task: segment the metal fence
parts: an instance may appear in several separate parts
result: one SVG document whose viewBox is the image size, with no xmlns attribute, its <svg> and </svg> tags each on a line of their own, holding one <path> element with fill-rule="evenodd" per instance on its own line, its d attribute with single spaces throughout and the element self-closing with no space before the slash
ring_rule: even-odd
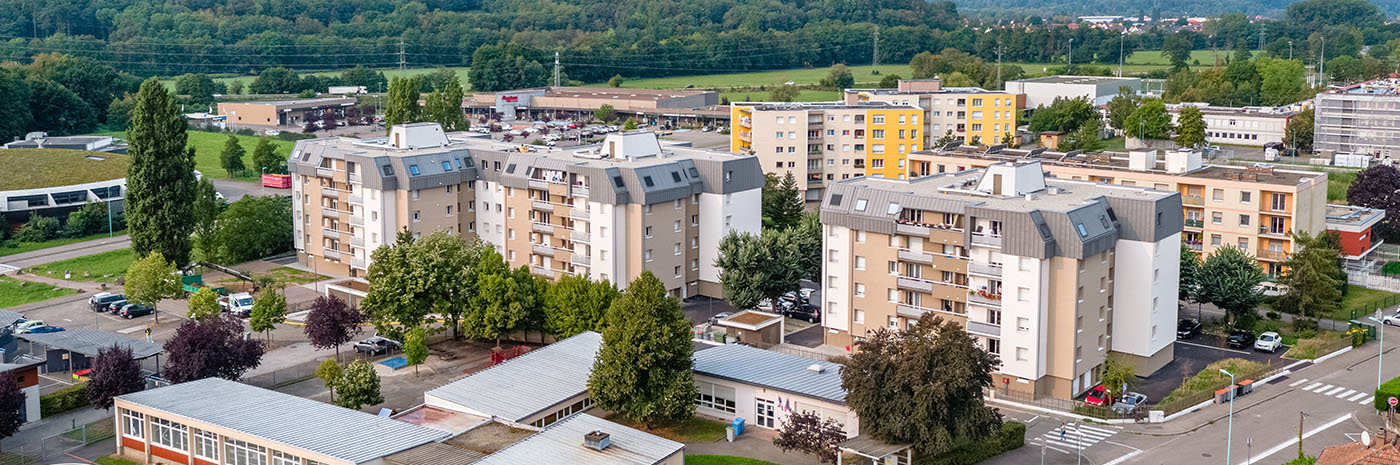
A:
<svg viewBox="0 0 1400 465">
<path fill-rule="evenodd" d="M 95 443 L 111 439 L 115 436 L 115 425 L 113 420 L 109 418 L 80 426 L 74 429 L 14 448 L 6 449 L 0 452 L 0 465 L 25 465 L 41 463 L 47 459 L 61 455 Z"/>
<path fill-rule="evenodd" d="M 320 365 L 321 361 L 310 361 L 252 376 L 245 376 L 241 381 L 242 383 L 264 388 L 272 389 L 313 378 L 317 369 Z M 363 359 L 372 361 L 370 355 L 352 350 L 346 351 L 346 347 L 342 347 L 341 364 L 347 364 L 353 361 Z"/>
</svg>

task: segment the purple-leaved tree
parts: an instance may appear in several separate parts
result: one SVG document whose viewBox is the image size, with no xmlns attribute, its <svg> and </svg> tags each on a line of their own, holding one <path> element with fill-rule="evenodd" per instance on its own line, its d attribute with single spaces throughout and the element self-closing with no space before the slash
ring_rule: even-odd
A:
<svg viewBox="0 0 1400 465">
<path fill-rule="evenodd" d="M 90 377 L 86 391 L 90 405 L 95 409 L 111 409 L 114 397 L 143 390 L 144 382 L 139 361 L 135 360 L 130 349 L 114 346 L 100 350 L 92 365 Z"/>
<path fill-rule="evenodd" d="M 1383 220 L 1374 227 L 1376 235 L 1387 241 L 1400 240 L 1400 169 L 1386 165 L 1378 165 L 1359 172 L 1347 190 L 1346 197 L 1349 204 L 1385 210 L 1386 214 Z"/>
<path fill-rule="evenodd" d="M 17 377 L 13 376 L 2 376 L 0 380 L 0 412 L 18 412 L 25 406 L 26 396 L 19 388 Z M 0 439 L 6 438 L 16 433 L 22 424 L 19 415 L 7 414 L 0 416 Z"/>
<path fill-rule="evenodd" d="M 336 352 L 336 358 L 339 362 L 339 347 L 351 341 L 361 333 L 361 328 L 359 324 L 366 321 L 365 316 L 356 309 L 349 307 L 344 301 L 332 296 L 322 296 L 315 300 L 307 317 L 304 333 L 310 340 L 313 346 L 319 349 L 334 348 Z"/>
<path fill-rule="evenodd" d="M 185 322 L 177 330 L 176 335 L 163 346 L 168 358 L 164 368 L 164 377 L 174 383 L 179 383 L 211 377 L 218 377 L 236 381 L 247 371 L 258 366 L 265 349 L 260 341 L 243 338 L 244 324 L 237 318 L 227 316 L 222 318 Z"/>
</svg>

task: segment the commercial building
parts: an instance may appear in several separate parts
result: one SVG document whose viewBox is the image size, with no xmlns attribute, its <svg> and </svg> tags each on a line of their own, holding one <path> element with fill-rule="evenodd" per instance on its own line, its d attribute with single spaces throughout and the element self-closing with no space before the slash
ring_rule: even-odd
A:
<svg viewBox="0 0 1400 465">
<path fill-rule="evenodd" d="M 1135 151 L 1124 157 L 1103 154 L 1063 153 L 1043 150 L 1015 150 L 995 147 L 946 147 L 910 155 L 911 177 L 981 168 L 1007 161 L 1040 160 L 1042 168 L 1055 177 L 1129 186 L 1147 187 L 1181 194 L 1185 222 L 1181 240 L 1191 249 L 1206 254 L 1226 245 L 1238 247 L 1257 258 L 1266 273 L 1279 274 L 1283 262 L 1295 246 L 1289 232 L 1300 231 L 1315 235 L 1324 231 L 1327 190 L 1327 174 L 1323 172 L 1284 170 L 1265 164 L 1246 167 L 1204 165 L 1198 152 L 1173 150 L 1162 157 L 1154 151 Z"/>
<path fill-rule="evenodd" d="M 322 272 L 362 277 L 370 264 L 370 252 L 387 243 L 404 227 L 417 236 L 440 230 L 479 237 L 496 246 L 512 267 L 529 266 L 535 274 L 549 278 L 570 274 L 620 283 L 629 281 L 646 269 L 653 272 L 674 296 L 721 295 L 718 269 L 713 266 L 720 239 L 730 231 L 755 232 L 760 230 L 762 173 L 753 157 L 662 145 L 651 132 L 609 134 L 601 144 L 564 149 L 538 148 L 493 141 L 489 136 L 463 133 L 447 135 L 435 122 L 393 126 L 390 136 L 369 139 L 329 138 L 297 141 L 288 163 L 293 179 L 295 246 L 302 262 Z"/>
<path fill-rule="evenodd" d="M 23 224 L 32 213 L 61 217 L 92 202 L 112 202 L 113 213 L 121 212 L 125 193 L 128 156 L 122 153 L 64 149 L 16 147 L 0 151 L 0 165 L 8 175 L 0 176 L 0 212 L 11 225 Z"/>
<path fill-rule="evenodd" d="M 1005 90 L 1010 93 L 1026 95 L 1025 107 L 1033 109 L 1042 106 L 1049 107 L 1056 98 L 1086 98 L 1095 106 L 1102 106 L 1119 93 L 1120 88 L 1127 87 L 1134 93 L 1143 93 L 1143 82 L 1141 78 L 1096 76 L 1058 76 L 1051 76 L 1005 81 Z"/>
<path fill-rule="evenodd" d="M 792 172 L 808 201 L 818 200 L 824 188 L 834 181 L 864 176 L 903 177 L 907 155 L 924 147 L 920 108 L 914 105 L 867 102 L 852 104 L 825 102 L 763 103 L 746 102 L 731 104 L 731 152 L 755 156 L 764 171 L 782 177 Z"/>
<path fill-rule="evenodd" d="M 612 106 L 620 119 L 632 117 L 645 122 L 667 122 L 677 125 L 705 124 L 728 119 L 728 109 L 715 107 L 719 104 L 718 93 L 713 91 L 580 87 L 555 87 L 551 86 L 502 91 L 493 93 L 478 93 L 466 96 L 463 100 L 463 109 L 471 118 L 487 117 L 495 113 L 504 121 L 533 121 L 546 116 L 553 119 L 567 119 L 592 118 L 594 111 L 605 105 Z"/>
<path fill-rule="evenodd" d="M 1384 78 L 1318 93 L 1315 99 L 1314 134 L 1314 150 L 1321 152 L 1341 152 L 1373 155 L 1381 157 L 1400 156 L 1400 132 L 1394 129 L 1400 126 L 1400 115 L 1393 111 L 1400 103 L 1400 78 Z"/>
<path fill-rule="evenodd" d="M 844 93 L 844 100 L 848 105 L 863 102 L 883 102 L 895 105 L 915 106 L 921 109 L 924 121 L 920 143 L 923 147 L 933 147 L 942 138 L 950 136 L 967 144 L 982 144 L 989 145 L 1001 142 L 1007 135 L 1015 137 L 1018 117 L 1018 109 L 1025 107 L 1024 96 L 1014 93 L 987 90 L 976 87 L 943 87 L 940 78 L 900 80 L 895 89 L 847 89 Z"/>
<path fill-rule="evenodd" d="M 841 364 L 765 350 L 745 345 L 730 344 L 697 351 L 694 355 L 694 379 L 699 392 L 697 412 L 720 419 L 745 418 L 750 426 L 767 429 L 778 429 L 794 413 L 815 412 L 824 420 L 835 420 L 850 438 L 859 435 L 859 419 L 846 403 L 846 393 L 841 384 Z"/>
<path fill-rule="evenodd" d="M 1137 374 L 1149 375 L 1173 359 L 1182 220 L 1180 193 L 1046 177 L 1039 159 L 994 163 L 990 167 L 902 180 L 869 177 L 834 183 L 822 203 L 825 344 L 848 348 L 875 329 L 903 330 L 928 312 L 961 323 L 985 349 L 1000 356 L 995 389 L 1021 396 L 1071 398 L 1097 384 L 1108 353 L 1135 365 Z"/>
<path fill-rule="evenodd" d="M 1357 206 L 1328 204 L 1326 208 L 1326 231 L 1337 235 L 1340 240 L 1345 269 L 1359 269 L 1369 264 L 1368 256 L 1383 244 L 1383 240 L 1374 236 L 1372 229 L 1385 218 L 1385 210 Z"/>
<path fill-rule="evenodd" d="M 589 397 L 587 383 L 597 354 L 602 345 L 602 336 L 594 332 L 584 332 L 469 375 L 424 393 L 424 406 L 437 409 L 470 415 L 483 419 L 498 419 L 513 424 L 540 428 L 589 409 L 593 406 L 593 400 Z"/>
<path fill-rule="evenodd" d="M 4 149 L 26 148 L 35 149 L 64 149 L 126 154 L 128 148 L 126 144 L 111 136 L 60 136 L 50 137 L 46 132 L 30 132 L 22 139 L 3 144 Z"/>
<path fill-rule="evenodd" d="M 378 464 L 383 457 L 447 437 L 445 432 L 308 399 L 218 378 L 208 378 L 120 396 L 114 399 L 114 418 L 117 424 L 116 455 L 139 463 L 201 465 L 230 464 L 318 465 Z"/>
<path fill-rule="evenodd" d="M 339 97 L 329 98 L 271 101 L 221 102 L 217 105 L 218 114 L 226 117 L 226 123 L 232 128 L 258 128 L 299 127 L 308 121 L 317 120 L 326 112 L 330 112 L 338 119 L 345 118 L 345 109 L 354 106 L 358 100 L 354 98 Z"/>
<path fill-rule="evenodd" d="M 1200 110 L 1206 125 L 1206 142 L 1213 144 L 1225 144 L 1262 147 L 1271 142 L 1289 142 L 1284 140 L 1285 129 L 1288 123 L 1297 112 L 1289 109 L 1270 107 L 1215 107 L 1204 104 L 1183 103 L 1167 105 L 1173 124 L 1177 124 L 1180 112 L 1183 107 L 1192 106 Z M 1127 134 L 1133 135 L 1130 129 Z"/>
</svg>

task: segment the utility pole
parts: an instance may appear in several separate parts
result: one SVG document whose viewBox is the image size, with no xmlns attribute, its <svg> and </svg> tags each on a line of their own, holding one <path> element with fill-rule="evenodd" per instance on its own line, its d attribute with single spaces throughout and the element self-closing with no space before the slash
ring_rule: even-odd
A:
<svg viewBox="0 0 1400 465">
<path fill-rule="evenodd" d="M 402 39 L 399 42 L 399 67 L 401 70 L 406 68 L 406 60 L 405 45 Z"/>
<path fill-rule="evenodd" d="M 1118 71 L 1118 77 L 1122 78 L 1124 55 L 1124 43 L 1127 32 L 1126 26 L 1125 30 L 1120 33 L 1120 51 Z"/>
<path fill-rule="evenodd" d="M 1302 443 L 1303 437 L 1303 420 L 1306 415 L 1303 411 L 1299 411 L 1299 422 L 1298 433 L 1299 437 L 1298 444 L 1299 456 L 1302 457 L 1303 451 L 1303 447 Z"/>
<path fill-rule="evenodd" d="M 1293 42 L 1290 38 L 1290 40 L 1288 40 L 1289 50 L 1289 59 L 1292 60 L 1293 58 Z"/>
<path fill-rule="evenodd" d="M 1074 38 L 1069 38 L 1069 51 L 1067 61 L 1067 68 L 1072 64 L 1072 60 L 1073 44 Z M 1066 71 L 1068 72 L 1068 68 Z"/>
<path fill-rule="evenodd" d="M 554 54 L 553 82 L 555 87 L 560 87 L 560 68 L 559 53 L 557 50 Z"/>
<path fill-rule="evenodd" d="M 1318 64 L 1318 76 L 1321 81 L 1322 85 L 1327 85 L 1328 81 L 1326 81 L 1324 77 L 1325 73 L 1325 35 L 1322 35 L 1321 41 L 1320 60 Z"/>
<path fill-rule="evenodd" d="M 1004 84 L 1001 77 L 1002 53 L 1002 47 L 999 42 L 997 49 L 997 57 L 996 80 L 997 84 L 999 88 L 1004 88 Z"/>
<path fill-rule="evenodd" d="M 875 25 L 873 47 L 873 65 L 872 74 L 879 75 L 878 65 L 879 67 L 879 27 Z"/>
<path fill-rule="evenodd" d="M 1265 46 L 1266 28 L 1267 24 L 1261 23 L 1259 39 L 1259 49 L 1261 52 L 1264 50 Z"/>
</svg>

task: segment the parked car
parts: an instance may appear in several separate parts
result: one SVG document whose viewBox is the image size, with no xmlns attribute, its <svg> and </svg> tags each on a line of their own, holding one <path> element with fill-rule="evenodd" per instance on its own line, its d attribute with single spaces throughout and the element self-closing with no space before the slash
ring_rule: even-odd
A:
<svg viewBox="0 0 1400 465">
<path fill-rule="evenodd" d="M 1178 324 L 1176 337 L 1179 339 L 1189 339 L 1201 333 L 1202 325 L 1197 319 L 1181 319 Z"/>
<path fill-rule="evenodd" d="M 819 323 L 821 316 L 821 307 L 817 305 L 806 304 L 802 304 L 790 308 L 786 308 L 782 311 L 784 316 L 807 321 L 811 323 Z"/>
<path fill-rule="evenodd" d="M 1272 353 L 1276 352 L 1282 345 L 1281 336 L 1277 333 L 1272 331 L 1261 333 L 1254 345 L 1255 350 L 1262 351 L 1268 351 Z"/>
<path fill-rule="evenodd" d="M 66 330 L 62 327 L 45 325 L 41 326 L 35 327 L 29 330 L 28 333 L 33 334 L 40 334 L 47 333 L 60 332 Z"/>
<path fill-rule="evenodd" d="M 148 305 L 133 303 L 128 303 L 116 312 L 116 315 L 128 319 L 153 314 L 155 311 L 154 307 Z"/>
<path fill-rule="evenodd" d="M 400 350 L 402 346 L 399 342 L 379 336 L 374 336 L 356 343 L 354 346 L 356 353 L 364 353 L 372 355 L 378 355 L 387 354 L 397 350 Z"/>
<path fill-rule="evenodd" d="M 1398 311 L 1394 314 L 1383 318 L 1383 323 L 1387 325 L 1391 325 L 1400 326 L 1400 311 Z"/>
<path fill-rule="evenodd" d="M 115 311 L 120 309 L 124 306 L 130 302 L 124 298 L 123 299 L 112 302 L 105 305 L 96 311 L 105 312 L 111 312 L 115 313 Z"/>
<path fill-rule="evenodd" d="M 104 293 L 99 293 L 89 298 L 90 309 L 99 312 L 103 312 L 107 311 L 107 305 L 114 302 L 127 299 L 124 295 L 120 294 L 109 293 L 103 292 Z"/>
<path fill-rule="evenodd" d="M 1121 397 L 1118 401 L 1114 403 L 1112 407 L 1115 412 L 1122 415 L 1126 415 L 1146 404 L 1147 396 L 1143 394 L 1135 392 L 1128 392 Z"/>
<path fill-rule="evenodd" d="M 719 321 L 733 315 L 733 312 L 723 312 L 716 314 L 709 319 L 709 324 L 715 324 Z"/>
<path fill-rule="evenodd" d="M 1252 332 L 1240 330 L 1236 330 L 1231 332 L 1227 338 L 1227 344 L 1232 348 L 1242 348 L 1249 347 L 1250 344 L 1254 342 L 1255 338 Z"/>
<path fill-rule="evenodd" d="M 1089 390 L 1085 400 L 1086 405 L 1101 406 L 1107 406 L 1111 405 L 1112 395 L 1103 385 L 1097 385 Z"/>
<path fill-rule="evenodd" d="M 22 320 L 19 322 L 14 324 L 13 329 L 13 334 L 24 334 L 28 333 L 33 329 L 39 327 L 46 326 L 45 322 L 41 320 Z"/>
</svg>

